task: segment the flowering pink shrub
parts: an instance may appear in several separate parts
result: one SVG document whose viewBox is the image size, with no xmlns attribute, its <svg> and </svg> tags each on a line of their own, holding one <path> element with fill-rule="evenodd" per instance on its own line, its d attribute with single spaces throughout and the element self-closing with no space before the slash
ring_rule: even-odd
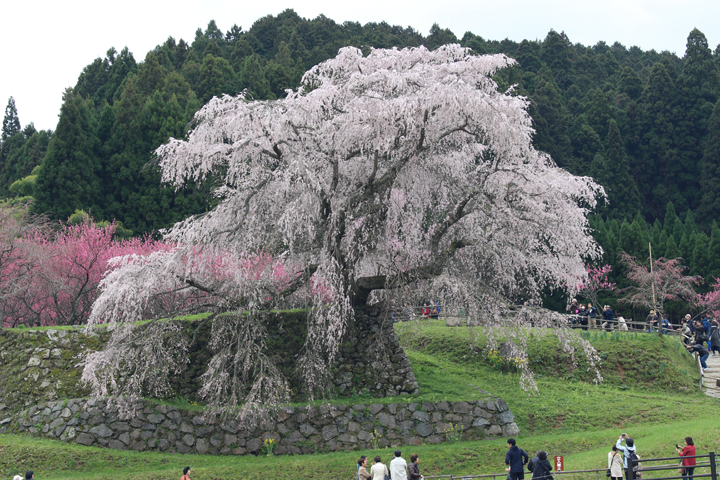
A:
<svg viewBox="0 0 720 480">
<path fill-rule="evenodd" d="M 64 225 L 55 234 L 47 229 L 36 230 L 30 236 L 6 240 L 22 247 L 22 253 L 0 267 L 2 277 L 14 282 L 17 286 L 12 293 L 1 298 L 3 326 L 10 327 L 22 324 L 29 326 L 74 325 L 83 323 L 89 315 L 92 305 L 98 294 L 98 286 L 111 265 L 108 261 L 115 257 L 129 255 L 144 255 L 151 252 L 170 248 L 170 246 L 147 237 L 124 240 L 113 240 L 116 227 L 113 223 L 100 227 L 89 221 L 78 225 Z"/>
<path fill-rule="evenodd" d="M 616 284 L 609 281 L 608 278 L 608 274 L 612 271 L 612 267 L 609 265 L 605 265 L 601 267 L 593 267 L 590 265 L 586 265 L 587 274 L 587 278 L 577 286 L 578 295 L 579 295 L 590 300 L 594 307 L 598 308 L 598 293 L 605 291 L 611 291 L 615 289 Z"/>
<path fill-rule="evenodd" d="M 692 304 L 698 302 L 698 296 L 694 287 L 702 283 L 702 276 L 685 276 L 687 267 L 683 266 L 680 258 L 668 260 L 663 257 L 653 261 L 652 273 L 649 267 L 624 252 L 620 258 L 628 267 L 627 278 L 636 284 L 621 290 L 626 296 L 620 300 L 631 305 L 655 310 L 664 315 L 664 302 L 672 300 L 683 300 Z"/>
<path fill-rule="evenodd" d="M 696 305 L 700 308 L 701 312 L 708 312 L 713 314 L 715 318 L 720 318 L 720 278 L 714 278 L 715 282 L 711 285 L 711 291 L 704 294 L 698 295 Z"/>
</svg>

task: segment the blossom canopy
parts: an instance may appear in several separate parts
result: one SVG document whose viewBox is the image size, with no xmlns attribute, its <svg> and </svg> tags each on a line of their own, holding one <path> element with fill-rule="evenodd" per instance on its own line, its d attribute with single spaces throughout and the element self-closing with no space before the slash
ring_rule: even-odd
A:
<svg viewBox="0 0 720 480">
<path fill-rule="evenodd" d="M 179 246 L 176 252 L 156 257 L 164 266 L 149 268 L 147 260 L 135 264 L 133 276 L 164 274 L 193 289 L 208 283 L 194 280 L 206 276 L 201 263 L 172 275 L 175 266 L 187 265 L 187 252 L 201 249 L 215 254 L 244 256 L 249 252 L 268 252 L 296 273 L 270 296 L 268 288 L 223 287 L 223 298 L 235 295 L 234 307 L 249 311 L 272 308 L 304 288 L 324 291 L 322 295 L 313 295 L 306 344 L 299 363 L 308 382 L 321 387 L 347 325 L 354 317 L 353 309 L 387 298 L 388 292 L 441 292 L 445 301 L 462 304 L 470 315 L 498 320 L 497 310 L 488 308 L 488 299 L 539 298 L 542 288 L 574 284 L 587 275 L 583 263 L 600 252 L 589 234 L 586 216 L 603 189 L 588 177 L 577 177 L 558 167 L 549 156 L 532 148 L 533 129 L 526 98 L 498 90 L 492 75 L 515 61 L 502 55 L 477 55 L 455 44 L 430 51 L 423 47 L 397 50 L 342 48 L 336 57 L 312 68 L 304 75 L 301 86 L 277 101 L 254 101 L 244 94 L 213 99 L 196 114 L 188 140 L 172 139 L 157 150 L 163 180 L 181 188 L 191 181 L 215 181 L 218 205 L 210 211 L 177 224 L 164 237 Z M 125 308 L 121 284 L 132 279 L 119 273 L 109 280 L 93 317 L 112 311 L 122 323 L 137 320 L 138 308 Z"/>
</svg>

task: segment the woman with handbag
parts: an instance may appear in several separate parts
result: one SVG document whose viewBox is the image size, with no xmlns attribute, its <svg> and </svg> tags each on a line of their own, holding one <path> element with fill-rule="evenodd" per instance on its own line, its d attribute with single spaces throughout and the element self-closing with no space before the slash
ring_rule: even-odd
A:
<svg viewBox="0 0 720 480">
<path fill-rule="evenodd" d="M 370 470 L 370 474 L 372 475 L 372 480 L 389 480 L 389 475 L 387 466 L 382 463 L 380 457 L 376 456 L 374 459 L 374 463 Z"/>
<path fill-rule="evenodd" d="M 696 462 L 696 458 L 684 458 L 681 464 L 681 468 L 677 471 L 682 474 L 683 477 L 689 477 L 689 480 L 693 479 Z M 691 437 L 685 437 L 685 447 L 681 449 L 679 445 L 675 446 L 679 456 L 688 457 L 694 457 L 696 454 L 696 449 Z"/>
<path fill-rule="evenodd" d="M 622 480 L 623 474 L 624 463 L 623 462 L 623 453 L 618 450 L 616 445 L 612 445 L 612 451 L 608 453 L 608 470 L 606 476 L 611 478 L 613 480 Z"/>
<path fill-rule="evenodd" d="M 547 459 L 547 452 L 541 450 L 537 452 L 537 455 L 531 459 L 527 466 L 528 470 L 532 473 L 532 480 L 552 480 L 553 478 L 550 472 L 552 471 L 552 465 Z"/>
</svg>

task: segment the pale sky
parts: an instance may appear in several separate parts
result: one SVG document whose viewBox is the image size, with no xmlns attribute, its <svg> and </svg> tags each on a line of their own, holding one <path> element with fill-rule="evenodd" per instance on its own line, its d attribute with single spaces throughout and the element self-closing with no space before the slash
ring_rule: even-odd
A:
<svg viewBox="0 0 720 480">
<path fill-rule="evenodd" d="M 55 129 L 64 89 L 73 86 L 84 67 L 112 47 L 121 50 L 126 45 L 140 62 L 147 52 L 171 36 L 191 42 L 198 27 L 204 29 L 212 18 L 224 33 L 235 23 L 247 31 L 258 18 L 292 8 L 302 17 L 313 18 L 322 14 L 338 22 L 357 21 L 361 23 L 385 21 L 392 25 L 411 26 L 426 36 L 433 23 L 452 30 L 459 38 L 467 31 L 492 40 L 543 39 L 551 28 L 566 33 L 572 42 L 593 45 L 602 39 L 609 44 L 618 41 L 628 47 L 636 45 L 643 49 L 668 50 L 683 56 L 688 33 L 696 26 L 705 34 L 713 51 L 720 41 L 720 0 L 607 0 L 603 2 L 575 0 L 516 0 L 512 1 L 484 0 L 365 0 L 360 2 L 316 0 L 290 2 L 286 0 L 243 1 L 215 0 L 126 0 L 122 2 L 43 0 L 32 1 L 4 0 L 0 7 L 0 104 L 3 112 L 9 96 L 15 98 L 22 127 L 33 121 L 38 129 Z"/>
</svg>

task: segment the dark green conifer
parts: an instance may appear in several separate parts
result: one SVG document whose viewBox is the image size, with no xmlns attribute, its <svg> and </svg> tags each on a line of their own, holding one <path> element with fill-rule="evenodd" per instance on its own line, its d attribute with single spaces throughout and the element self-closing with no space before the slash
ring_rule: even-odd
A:
<svg viewBox="0 0 720 480">
<path fill-rule="evenodd" d="M 240 74 L 240 83 L 242 87 L 247 89 L 252 98 L 259 99 L 273 99 L 274 97 L 264 73 L 263 69 L 260 64 L 258 56 L 254 54 L 245 59 Z"/>
<path fill-rule="evenodd" d="M 93 115 L 93 109 L 89 102 L 74 94 L 73 89 L 67 89 L 64 94 L 58 126 L 51 139 L 35 185 L 35 210 L 57 219 L 66 220 L 76 210 L 92 211 L 98 218 L 102 218 L 103 213 L 98 204 L 101 192 L 101 184 L 100 180 L 101 166 L 98 156 L 99 142 L 95 134 L 96 127 Z"/>
</svg>

